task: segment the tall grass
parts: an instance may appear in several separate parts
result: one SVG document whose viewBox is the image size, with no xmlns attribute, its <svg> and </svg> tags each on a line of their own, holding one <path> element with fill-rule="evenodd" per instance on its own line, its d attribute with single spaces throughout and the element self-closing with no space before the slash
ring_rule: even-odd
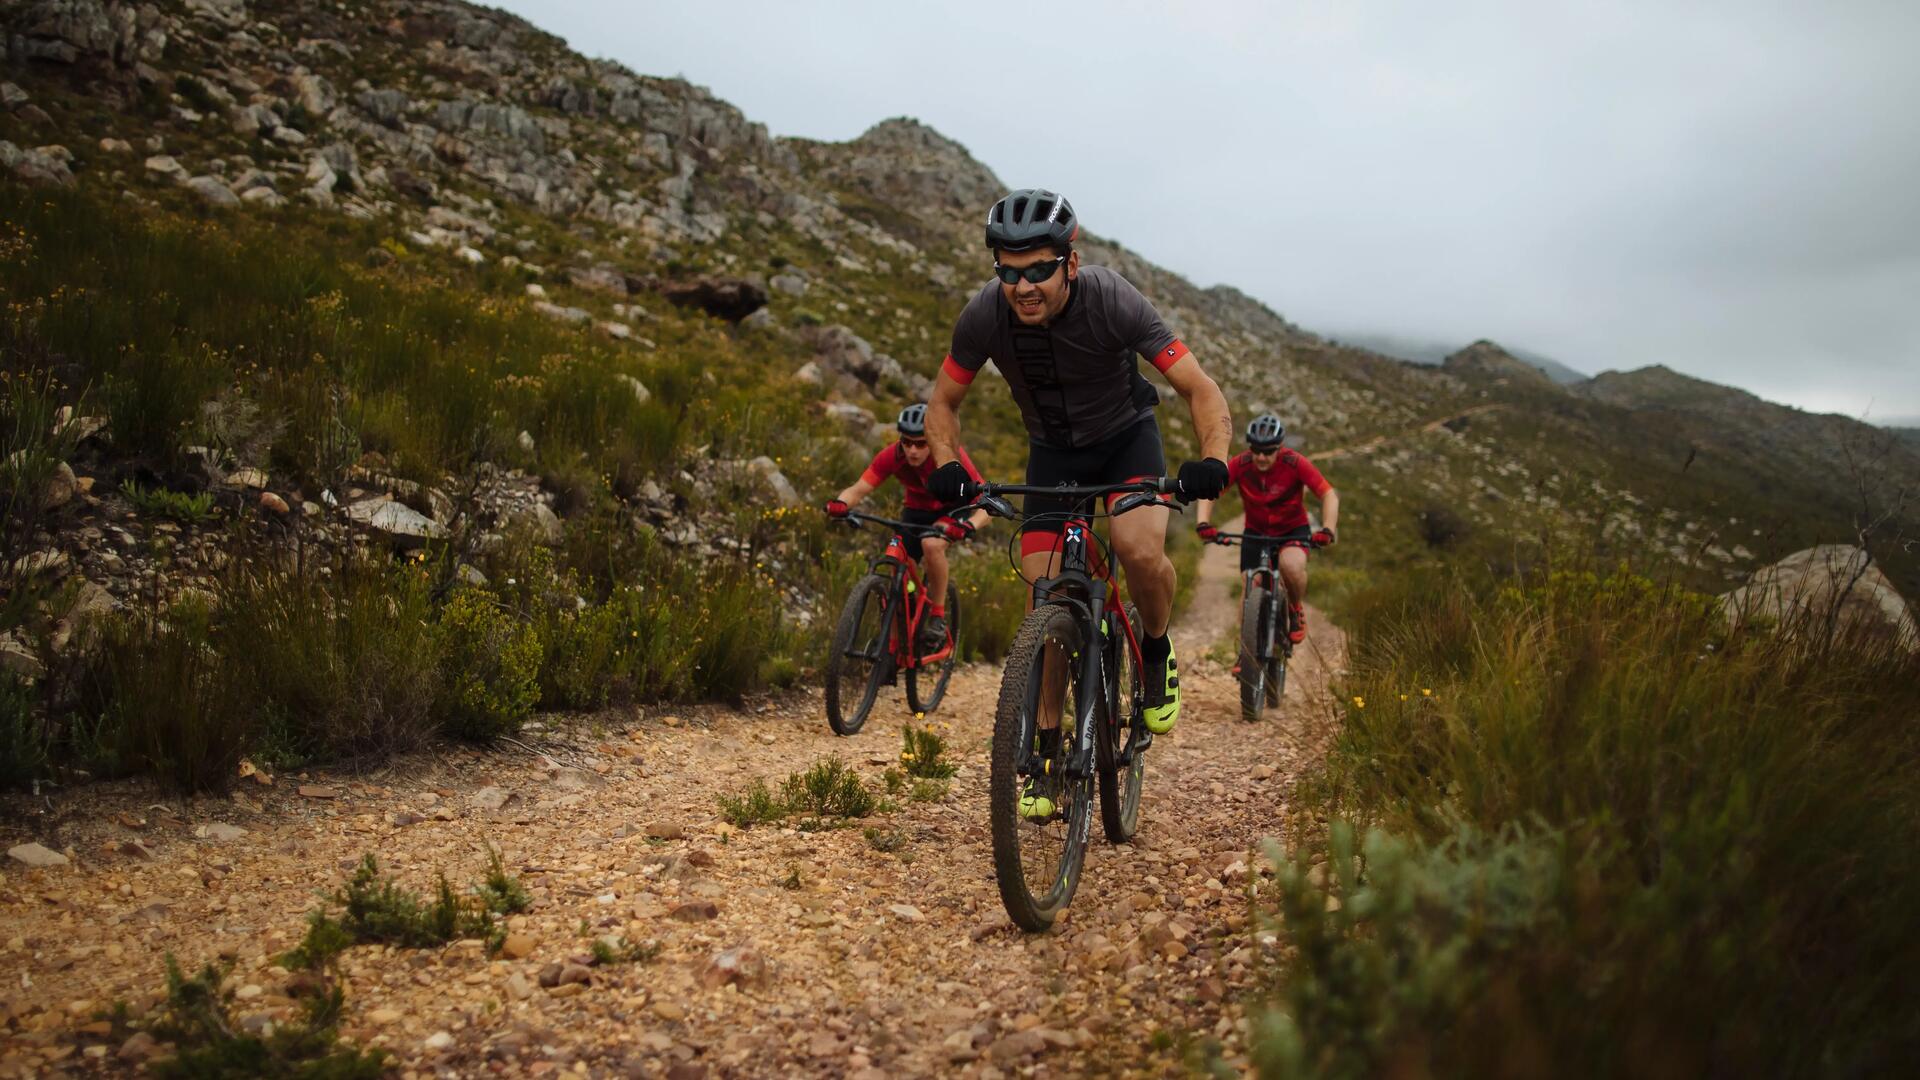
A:
<svg viewBox="0 0 1920 1080">
<path fill-rule="evenodd" d="M 1562 573 L 1496 588 L 1462 581 L 1402 583 L 1359 600 L 1342 736 L 1308 805 L 1362 825 L 1306 841 L 1282 871 L 1278 913 L 1296 957 L 1262 1045 L 1271 1072 L 1340 1075 L 1865 1075 L 1888 1070 L 1920 1049 L 1920 1022 L 1903 991 L 1920 956 L 1920 759 L 1920 659 L 1886 641 L 1826 639 L 1813 628 L 1732 626 L 1711 600 L 1625 574 Z"/>
</svg>

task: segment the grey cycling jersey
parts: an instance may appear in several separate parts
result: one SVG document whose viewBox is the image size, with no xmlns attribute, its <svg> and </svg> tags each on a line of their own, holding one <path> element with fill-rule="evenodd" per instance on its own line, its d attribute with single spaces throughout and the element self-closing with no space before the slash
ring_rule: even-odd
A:
<svg viewBox="0 0 1920 1080">
<path fill-rule="evenodd" d="M 1122 276 L 1106 267 L 1081 266 L 1062 312 L 1045 326 L 1029 326 L 1017 320 L 996 279 L 985 286 L 967 303 L 957 322 L 944 370 L 958 382 L 969 383 L 990 359 L 1008 382 L 1033 444 L 1066 450 L 1098 442 L 1151 414 L 1159 397 L 1139 371 L 1135 357 L 1148 360 L 1163 372 L 1187 354 L 1187 349 L 1162 321 L 1152 305 Z"/>
</svg>

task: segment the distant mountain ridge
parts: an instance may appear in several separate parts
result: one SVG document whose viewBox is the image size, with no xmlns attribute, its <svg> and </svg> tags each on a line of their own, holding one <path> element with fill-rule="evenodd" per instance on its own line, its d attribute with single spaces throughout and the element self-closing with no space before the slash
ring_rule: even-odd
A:
<svg viewBox="0 0 1920 1080">
<path fill-rule="evenodd" d="M 1340 335 L 1341 342 L 1395 358 L 1426 365 L 1440 365 L 1449 356 L 1461 350 L 1461 346 L 1423 341 L 1389 335 L 1367 334 L 1355 335 Z M 1589 376 L 1542 354 L 1508 346 L 1501 346 L 1506 353 L 1544 372 L 1555 382 L 1564 385 L 1585 381 Z"/>
</svg>

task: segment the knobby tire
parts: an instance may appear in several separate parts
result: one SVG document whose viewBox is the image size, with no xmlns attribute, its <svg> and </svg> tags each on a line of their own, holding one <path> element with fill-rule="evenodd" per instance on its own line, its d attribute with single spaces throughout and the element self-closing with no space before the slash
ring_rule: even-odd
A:
<svg viewBox="0 0 1920 1080">
<path fill-rule="evenodd" d="M 1116 624 L 1107 637 L 1107 662 L 1102 667 L 1109 684 L 1102 688 L 1101 724 L 1096 759 L 1103 830 L 1109 843 L 1127 843 L 1137 831 L 1144 774 L 1144 754 L 1135 753 L 1123 772 L 1118 762 L 1133 740 L 1135 707 L 1144 699 L 1144 680 L 1123 633 Z M 1130 603 L 1125 611 L 1129 624 L 1140 627 L 1138 609 Z"/>
<path fill-rule="evenodd" d="M 1063 779 L 1059 797 L 1067 810 L 1044 826 L 1021 817 L 1019 807 L 1024 780 L 1018 769 L 1034 743 L 1039 721 L 1036 707 L 1048 641 L 1057 641 L 1068 668 L 1063 717 L 1070 717 L 1087 688 L 1078 686 L 1078 654 L 1083 645 L 1084 632 L 1073 610 L 1064 604 L 1043 604 L 1025 617 L 1008 653 L 997 707 L 990 762 L 990 821 L 995 873 L 1002 902 L 1012 922 L 1030 932 L 1046 931 L 1071 899 L 1078 882 L 1090 830 L 1090 777 L 1074 783 Z M 1036 897 L 1025 857 L 1042 858 L 1040 846 L 1060 826 L 1060 857 L 1049 866 L 1040 864 L 1047 885 Z"/>
<path fill-rule="evenodd" d="M 830 726 L 837 735 L 852 736 L 860 731 L 892 666 L 884 620 L 889 616 L 891 579 L 871 572 L 854 585 L 842 610 L 831 645 L 825 676 L 826 708 Z M 880 655 L 870 662 L 857 661 L 847 655 L 858 646 L 872 643 L 878 635 Z"/>
<path fill-rule="evenodd" d="M 923 674 L 929 674 L 928 669 L 916 666 L 908 670 L 906 677 L 906 695 L 909 708 L 917 714 L 933 712 L 942 701 L 952 674 L 957 665 L 961 650 L 962 617 L 955 586 L 949 581 L 946 598 L 946 611 L 954 647 L 951 653 L 932 670 L 932 684 L 930 689 L 922 696 L 920 680 Z"/>
</svg>

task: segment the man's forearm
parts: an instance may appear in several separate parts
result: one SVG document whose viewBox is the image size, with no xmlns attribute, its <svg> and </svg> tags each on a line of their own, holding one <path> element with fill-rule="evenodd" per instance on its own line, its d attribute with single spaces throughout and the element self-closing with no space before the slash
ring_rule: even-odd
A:
<svg viewBox="0 0 1920 1080">
<path fill-rule="evenodd" d="M 1339 510 L 1339 499 L 1337 491 L 1330 488 L 1321 499 L 1322 523 L 1324 527 L 1337 532 L 1337 525 Z"/>
<path fill-rule="evenodd" d="M 1230 455 L 1232 437 L 1230 409 L 1222 391 L 1210 377 L 1204 376 L 1188 398 L 1190 412 L 1202 456 L 1226 461 Z"/>
<path fill-rule="evenodd" d="M 955 382 L 943 372 L 936 379 L 935 388 L 928 401 L 925 422 L 926 433 L 935 465 L 945 465 L 958 459 L 960 428 L 957 411 L 959 401 L 964 398 L 966 387 Z"/>
</svg>

